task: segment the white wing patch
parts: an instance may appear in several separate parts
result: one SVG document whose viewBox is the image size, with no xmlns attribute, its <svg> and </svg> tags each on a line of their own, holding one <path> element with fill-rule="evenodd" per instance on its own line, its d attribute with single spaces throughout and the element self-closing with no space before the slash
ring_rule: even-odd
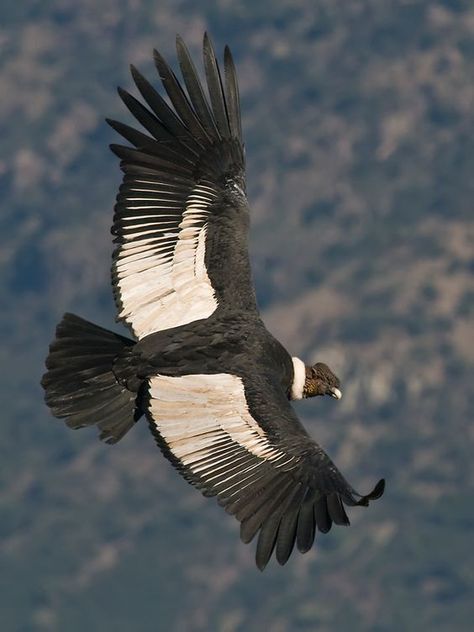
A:
<svg viewBox="0 0 474 632">
<path fill-rule="evenodd" d="M 118 248 L 114 267 L 120 305 L 119 318 L 124 319 L 132 328 L 135 335 L 141 338 L 155 331 L 166 329 L 209 317 L 217 307 L 217 301 L 205 265 L 206 222 L 209 215 L 209 208 L 217 194 L 212 187 L 200 184 L 193 191 L 186 201 L 184 209 L 173 195 L 172 185 L 161 186 L 155 182 L 137 179 L 128 190 L 123 201 L 127 208 L 121 212 L 121 243 Z"/>
<path fill-rule="evenodd" d="M 296 457 L 290 457 L 272 444 L 260 426 L 253 418 L 248 409 L 242 380 L 238 377 L 228 374 L 199 374 L 174 377 L 158 375 L 149 380 L 150 403 L 149 412 L 152 420 L 174 455 L 194 472 L 211 481 L 216 472 L 222 473 L 222 468 L 233 466 L 241 456 L 242 448 L 259 458 L 260 463 L 270 461 L 277 467 L 286 465 Z M 256 463 L 249 470 L 260 465 Z"/>
</svg>

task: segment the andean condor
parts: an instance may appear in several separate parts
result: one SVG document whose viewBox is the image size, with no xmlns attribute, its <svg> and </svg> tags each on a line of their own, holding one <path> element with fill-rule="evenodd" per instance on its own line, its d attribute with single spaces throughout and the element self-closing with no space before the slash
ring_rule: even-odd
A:
<svg viewBox="0 0 474 632">
<path fill-rule="evenodd" d="M 292 407 L 291 400 L 322 395 L 341 398 L 340 381 L 324 362 L 309 366 L 290 354 L 265 328 L 258 311 L 248 255 L 249 208 L 246 193 L 244 152 L 236 71 L 229 48 L 224 51 L 224 70 L 221 74 L 210 39 L 205 35 L 203 48 L 207 95 L 181 37 L 177 39 L 177 55 L 182 77 L 182 83 L 157 51 L 153 58 L 171 106 L 133 66 L 131 71 L 142 101 L 119 88 L 120 97 L 145 132 L 113 120 L 107 121 L 130 145 L 111 145 L 125 175 L 117 197 L 112 231 L 116 246 L 113 256 L 112 279 L 119 319 L 129 327 L 135 339 L 125 338 L 71 314 L 64 314 L 52 342 L 42 383 L 51 412 L 73 429 L 97 424 L 103 441 L 117 443 L 143 415 L 162 451 L 184 478 L 207 496 L 217 496 L 218 502 L 241 522 L 241 539 L 248 543 L 258 534 L 256 565 L 263 570 L 275 549 L 277 562 L 285 565 L 295 545 L 303 553 L 311 549 L 317 529 L 325 534 L 334 524 L 349 525 L 344 505 L 366 505 L 383 494 L 383 479 L 366 496 L 357 493 L 301 424 Z"/>
</svg>

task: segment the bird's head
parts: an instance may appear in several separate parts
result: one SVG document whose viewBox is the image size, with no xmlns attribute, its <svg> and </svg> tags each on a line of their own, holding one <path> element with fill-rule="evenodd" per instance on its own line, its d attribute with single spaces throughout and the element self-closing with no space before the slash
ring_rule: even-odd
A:
<svg viewBox="0 0 474 632">
<path fill-rule="evenodd" d="M 319 362 L 311 366 L 305 366 L 306 373 L 303 393 L 303 397 L 306 398 L 316 396 L 321 396 L 328 395 L 336 399 L 340 399 L 342 396 L 340 389 L 340 380 L 331 370 L 327 365 L 321 362 Z"/>
</svg>

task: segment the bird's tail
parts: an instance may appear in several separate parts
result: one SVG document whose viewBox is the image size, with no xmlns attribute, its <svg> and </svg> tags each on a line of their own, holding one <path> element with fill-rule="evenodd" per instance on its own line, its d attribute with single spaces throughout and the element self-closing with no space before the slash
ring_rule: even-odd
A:
<svg viewBox="0 0 474 632">
<path fill-rule="evenodd" d="M 142 415 L 137 402 L 138 387 L 133 379 L 128 380 L 123 368 L 128 366 L 126 362 L 120 361 L 121 371 L 117 371 L 117 360 L 125 356 L 134 344 L 133 341 L 95 325 L 73 314 L 66 313 L 57 327 L 56 336 L 50 346 L 50 351 L 46 361 L 47 372 L 43 376 L 41 383 L 45 391 L 45 400 L 54 415 L 59 418 L 63 418 L 68 426 L 75 429 L 96 424 L 100 430 L 100 438 L 109 443 L 117 443 Z"/>
</svg>

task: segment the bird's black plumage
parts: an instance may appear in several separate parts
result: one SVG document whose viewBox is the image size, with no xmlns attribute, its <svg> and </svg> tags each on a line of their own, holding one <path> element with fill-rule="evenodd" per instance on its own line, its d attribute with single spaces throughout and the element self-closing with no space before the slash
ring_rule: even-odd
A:
<svg viewBox="0 0 474 632">
<path fill-rule="evenodd" d="M 113 257 L 112 279 L 119 319 L 129 326 L 137 341 L 124 338 L 67 313 L 58 327 L 47 361 L 47 371 L 42 382 L 51 411 L 73 428 L 96 424 L 101 431 L 101 438 L 111 443 L 119 441 L 143 414 L 160 448 L 177 470 L 206 496 L 216 496 L 221 505 L 241 522 L 241 539 L 248 543 L 258 534 L 256 562 L 262 570 L 274 552 L 280 565 L 287 561 L 295 545 L 303 554 L 312 547 L 317 530 L 324 533 L 334 524 L 349 525 L 344 505 L 366 505 L 383 494 L 383 480 L 366 496 L 356 492 L 298 420 L 289 399 L 327 393 L 340 398 L 339 381 L 324 363 L 308 367 L 290 355 L 266 329 L 259 315 L 252 280 L 247 246 L 249 222 L 237 73 L 228 47 L 224 53 L 224 72 L 222 76 L 208 35 L 204 39 L 204 67 L 208 97 L 183 41 L 177 37 L 177 53 L 183 84 L 156 50 L 153 57 L 169 102 L 132 65 L 132 76 L 144 103 L 120 88 L 119 95 L 144 132 L 114 120 L 108 122 L 130 145 L 111 145 L 121 162 L 124 177 L 117 199 L 112 230 L 116 246 Z"/>
</svg>

